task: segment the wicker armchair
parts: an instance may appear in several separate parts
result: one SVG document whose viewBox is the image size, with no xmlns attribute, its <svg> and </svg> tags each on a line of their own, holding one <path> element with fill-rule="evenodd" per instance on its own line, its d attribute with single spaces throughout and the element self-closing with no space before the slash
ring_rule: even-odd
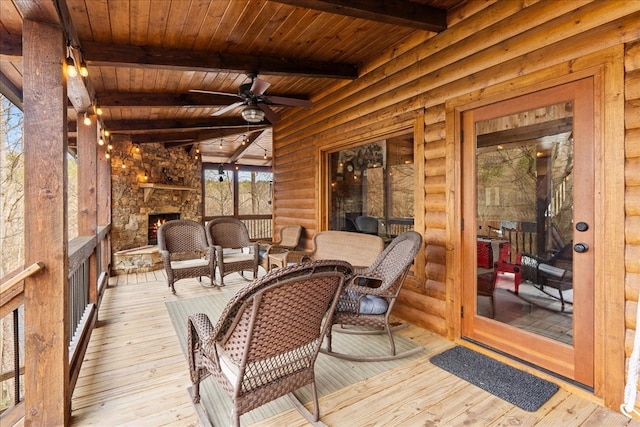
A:
<svg viewBox="0 0 640 427">
<path fill-rule="evenodd" d="M 269 254 L 282 253 L 296 249 L 299 243 L 302 231 L 302 227 L 298 225 L 291 225 L 289 226 L 285 226 L 280 229 L 278 240 L 276 242 L 264 241 L 258 241 L 259 245 L 259 264 L 264 268 L 266 272 L 270 272 L 271 266 L 269 263 Z"/>
<path fill-rule="evenodd" d="M 202 285 L 201 277 L 206 276 L 210 278 L 210 285 L 214 285 L 215 265 L 214 249 L 208 243 L 204 227 L 201 223 L 190 220 L 171 220 L 161 225 L 158 230 L 158 244 L 159 252 L 162 257 L 168 280 L 168 285 L 175 295 L 175 282 L 184 278 L 197 277 Z"/>
<path fill-rule="evenodd" d="M 244 270 L 252 271 L 253 275 L 252 279 L 256 279 L 258 270 L 259 260 L 258 243 L 251 241 L 245 224 L 236 218 L 226 217 L 214 219 L 208 222 L 205 227 L 209 244 L 215 248 L 215 253 L 220 279 L 220 286 L 224 286 L 224 276 L 238 271 L 244 279 L 251 280 L 244 276 Z"/>
<path fill-rule="evenodd" d="M 348 281 L 332 320 L 333 325 L 342 325 L 340 329 L 333 328 L 327 335 L 327 344 L 326 349 L 320 349 L 324 353 L 348 360 L 361 361 L 374 361 L 389 360 L 407 356 L 422 351 L 422 346 L 402 353 L 396 353 L 395 344 L 393 338 L 393 330 L 408 326 L 404 324 L 392 328 L 390 324 L 390 316 L 393 306 L 408 273 L 411 265 L 422 244 L 422 238 L 420 234 L 414 231 L 408 231 L 396 237 L 371 266 L 362 272 L 356 272 L 355 276 Z M 332 333 L 337 331 L 358 334 L 387 334 L 390 342 L 390 354 L 382 356 L 364 356 L 347 354 L 333 351 L 331 337 Z M 348 329 L 344 326 L 356 326 L 365 328 Z"/>
<path fill-rule="evenodd" d="M 206 314 L 200 313 L 191 315 L 188 320 L 188 355 L 191 379 L 193 384 L 192 397 L 196 405 L 200 400 L 199 384 L 209 375 L 213 376 L 230 396 L 233 404 L 231 419 L 232 425 L 239 425 L 241 415 L 280 397 L 288 395 L 297 409 L 311 422 L 319 421 L 319 410 L 314 369 L 315 360 L 326 333 L 346 276 L 352 274 L 351 265 L 341 261 L 320 261 L 276 270 L 240 290 L 230 301 L 214 326 Z M 311 384 L 314 406 L 313 416 L 293 395 L 292 391 Z"/>
</svg>

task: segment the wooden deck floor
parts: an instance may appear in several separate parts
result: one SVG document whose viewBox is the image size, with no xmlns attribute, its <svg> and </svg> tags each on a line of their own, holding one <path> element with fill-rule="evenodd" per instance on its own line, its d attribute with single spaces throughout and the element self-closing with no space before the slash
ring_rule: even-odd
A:
<svg viewBox="0 0 640 427">
<path fill-rule="evenodd" d="M 190 384 L 187 361 L 183 355 L 164 303 L 181 298 L 193 298 L 215 292 L 232 292 L 245 283 L 238 274 L 230 275 L 224 290 L 202 288 L 195 280 L 181 280 L 176 285 L 177 295 L 172 295 L 166 285 L 166 277 L 163 271 L 113 277 L 106 291 L 99 315 L 99 323 L 92 336 L 72 400 L 72 426 L 196 426 L 201 425 L 186 391 Z M 416 327 L 411 327 L 401 331 L 429 348 L 424 356 L 398 368 L 320 399 L 322 421 L 329 426 L 534 426 L 611 426 L 640 425 L 618 413 L 604 408 L 583 396 L 562 389 L 535 413 L 526 412 L 430 364 L 429 357 L 452 346 L 452 342 Z M 263 426 L 306 426 L 306 422 L 294 409 L 257 424 Z"/>
</svg>

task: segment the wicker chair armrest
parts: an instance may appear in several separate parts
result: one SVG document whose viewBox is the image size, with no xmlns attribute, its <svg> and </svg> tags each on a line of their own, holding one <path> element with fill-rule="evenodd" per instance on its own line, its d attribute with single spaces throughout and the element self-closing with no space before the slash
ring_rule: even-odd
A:
<svg viewBox="0 0 640 427">
<path fill-rule="evenodd" d="M 293 263 L 300 264 L 306 261 L 311 260 L 311 256 L 314 252 L 302 251 L 297 251 L 293 250 L 295 251 L 289 251 L 287 257 L 287 263 Z"/>
<path fill-rule="evenodd" d="M 188 321 L 191 326 L 196 334 L 200 343 L 205 347 L 209 347 L 209 345 L 213 345 L 213 342 L 211 342 L 215 336 L 215 329 L 209 318 L 206 314 L 202 313 L 196 313 L 188 316 Z"/>
<path fill-rule="evenodd" d="M 159 253 L 163 259 L 170 259 L 170 254 L 168 250 L 159 250 Z"/>
<path fill-rule="evenodd" d="M 371 276 L 355 273 L 345 288 L 345 290 L 353 291 L 361 295 L 382 295 L 385 293 L 386 289 L 382 287 L 383 280 L 379 277 Z"/>
<path fill-rule="evenodd" d="M 282 246 L 275 244 L 274 245 L 270 245 L 267 250 L 267 254 L 284 253 L 289 251 L 289 249 L 283 246 Z"/>
</svg>

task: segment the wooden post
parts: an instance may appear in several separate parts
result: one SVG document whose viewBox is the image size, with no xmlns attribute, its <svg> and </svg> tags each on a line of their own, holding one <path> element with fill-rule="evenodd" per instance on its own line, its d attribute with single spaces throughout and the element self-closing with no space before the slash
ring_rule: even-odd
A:
<svg viewBox="0 0 640 427">
<path fill-rule="evenodd" d="M 89 126 L 77 120 L 77 132 L 78 136 L 77 140 L 78 152 L 78 232 L 80 236 L 95 236 L 97 231 L 97 124 L 95 116 L 89 116 L 91 121 Z M 98 277 L 96 251 L 89 257 L 89 303 L 97 303 L 97 283 Z"/>
<path fill-rule="evenodd" d="M 104 226 L 111 224 L 111 161 L 106 158 L 108 141 L 105 140 L 105 144 L 97 148 L 97 170 L 96 193 L 97 225 Z M 110 234 L 101 244 L 101 273 L 106 271 L 108 274 L 110 267 L 111 253 Z M 100 129 L 100 133 L 104 133 L 104 129 Z"/>
<path fill-rule="evenodd" d="M 61 27 L 26 19 L 23 24 L 24 124 L 25 186 L 25 261 L 27 265 L 42 261 L 45 267 L 40 273 L 25 280 L 25 416 L 25 425 L 57 426 L 68 425 L 70 416 L 69 358 L 68 283 L 67 183 L 66 176 L 67 132 L 67 100 L 66 77 L 62 71 L 66 45 Z"/>
</svg>

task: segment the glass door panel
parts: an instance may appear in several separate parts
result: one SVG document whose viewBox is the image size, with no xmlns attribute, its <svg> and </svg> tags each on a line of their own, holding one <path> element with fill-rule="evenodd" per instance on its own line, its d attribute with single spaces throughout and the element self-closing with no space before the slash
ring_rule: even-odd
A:
<svg viewBox="0 0 640 427">
<path fill-rule="evenodd" d="M 593 383 L 593 342 L 594 326 L 593 262 L 596 249 L 593 244 L 594 212 L 594 158 L 593 147 L 595 123 L 592 78 L 578 81 L 467 111 L 462 114 L 462 130 L 464 135 L 462 179 L 463 187 L 463 307 L 462 336 L 591 387 Z M 472 135 L 468 144 L 465 135 Z"/>
</svg>

